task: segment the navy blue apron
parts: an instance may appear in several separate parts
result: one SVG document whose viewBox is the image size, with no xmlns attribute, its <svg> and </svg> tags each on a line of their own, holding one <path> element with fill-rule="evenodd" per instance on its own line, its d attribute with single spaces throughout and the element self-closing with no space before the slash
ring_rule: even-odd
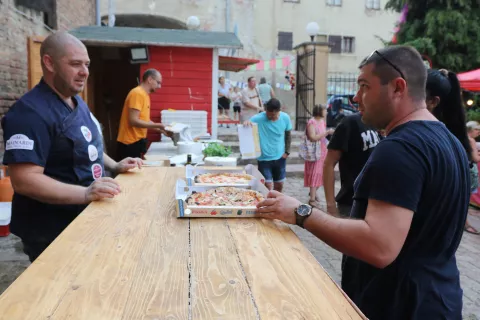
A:
<svg viewBox="0 0 480 320">
<path fill-rule="evenodd" d="M 100 125 L 88 108 L 84 101 L 76 96 L 77 106 L 64 121 L 61 128 L 64 135 L 74 143 L 74 171 L 79 181 L 79 185 L 88 186 L 95 180 L 105 176 L 103 156 L 103 139 Z"/>
</svg>

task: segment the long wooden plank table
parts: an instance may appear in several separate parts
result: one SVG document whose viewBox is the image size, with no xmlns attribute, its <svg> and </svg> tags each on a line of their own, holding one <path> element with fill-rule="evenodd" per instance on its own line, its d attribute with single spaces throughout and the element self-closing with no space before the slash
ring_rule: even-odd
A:
<svg viewBox="0 0 480 320">
<path fill-rule="evenodd" d="M 149 167 L 117 177 L 123 192 L 114 199 L 92 203 L 12 285 L 0 297 L 0 319 L 16 320 L 39 319 L 126 319 L 289 319 L 364 319 L 363 315 L 350 302 L 288 226 L 282 223 L 256 219 L 177 219 L 175 211 L 174 186 L 177 179 L 184 177 L 184 168 Z"/>
</svg>

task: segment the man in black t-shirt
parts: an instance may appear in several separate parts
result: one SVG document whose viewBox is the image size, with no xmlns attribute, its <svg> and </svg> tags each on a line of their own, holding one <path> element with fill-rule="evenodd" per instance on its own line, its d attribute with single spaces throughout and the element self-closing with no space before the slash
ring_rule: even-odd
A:
<svg viewBox="0 0 480 320">
<path fill-rule="evenodd" d="M 323 176 L 324 188 L 327 205 L 327 210 L 330 214 L 337 215 L 339 212 L 341 216 L 349 216 L 353 202 L 354 186 L 354 182 L 366 163 L 373 149 L 379 143 L 380 138 L 376 130 L 362 123 L 361 116 L 359 113 L 345 117 L 337 127 L 328 145 L 328 152 L 324 163 Z M 336 197 L 334 195 L 334 186 L 335 182 L 334 169 L 337 163 L 339 163 L 341 186 L 340 190 Z M 338 205 L 338 211 L 335 202 L 336 201 Z"/>
<path fill-rule="evenodd" d="M 276 219 L 303 227 L 335 249 L 345 254 L 345 261 L 342 271 L 342 289 L 370 320 L 387 320 L 462 319 L 462 292 L 455 254 L 461 240 L 466 219 L 470 194 L 470 175 L 468 158 L 465 149 L 453 134 L 427 110 L 425 86 L 427 75 L 421 55 L 411 46 L 390 46 L 376 51 L 362 62 L 358 79 L 359 89 L 355 98 L 359 104 L 363 122 L 376 128 L 385 129 L 386 137 L 375 147 L 366 164 L 354 183 L 354 201 L 349 219 L 338 218 L 277 192 L 270 192 L 266 200 L 258 204 L 258 217 Z"/>
</svg>

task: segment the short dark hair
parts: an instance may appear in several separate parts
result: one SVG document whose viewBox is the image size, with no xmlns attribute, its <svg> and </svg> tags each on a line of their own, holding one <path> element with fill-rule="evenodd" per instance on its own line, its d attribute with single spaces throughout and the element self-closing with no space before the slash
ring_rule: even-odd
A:
<svg viewBox="0 0 480 320">
<path fill-rule="evenodd" d="M 250 82 L 251 80 L 252 79 L 256 77 L 252 76 L 250 77 L 249 77 L 247 81 Z"/>
<path fill-rule="evenodd" d="M 265 104 L 266 110 L 271 112 L 274 111 L 280 111 L 281 107 L 281 104 L 279 100 L 275 98 L 272 98 Z"/>
<path fill-rule="evenodd" d="M 143 82 L 147 81 L 149 77 L 155 78 L 154 77 L 158 74 L 160 74 L 160 72 L 155 69 L 148 69 L 143 73 L 142 80 Z"/>
<path fill-rule="evenodd" d="M 390 81 L 402 75 L 391 64 L 395 65 L 403 74 L 404 79 L 407 83 L 412 100 L 417 101 L 425 100 L 426 97 L 425 88 L 427 76 L 427 70 L 419 53 L 416 49 L 410 46 L 399 45 L 397 46 L 391 46 L 374 51 L 371 55 L 363 60 L 359 67 L 360 68 L 372 63 L 374 64 L 374 68 L 373 73 L 378 77 L 379 77 L 382 84 L 386 84 Z"/>
<path fill-rule="evenodd" d="M 265 84 L 266 82 L 266 78 L 265 77 L 261 77 L 260 82 L 260 84 Z"/>
<path fill-rule="evenodd" d="M 320 104 L 314 107 L 312 111 L 312 116 L 315 117 L 323 117 L 324 115 L 325 106 L 324 106 Z"/>
</svg>

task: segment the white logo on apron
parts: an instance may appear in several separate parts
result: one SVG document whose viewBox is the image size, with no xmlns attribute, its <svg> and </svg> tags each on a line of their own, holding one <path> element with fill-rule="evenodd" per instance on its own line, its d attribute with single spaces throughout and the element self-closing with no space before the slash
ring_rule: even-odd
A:
<svg viewBox="0 0 480 320">
<path fill-rule="evenodd" d="M 81 126 L 81 130 L 82 134 L 86 140 L 87 142 L 91 142 L 92 140 L 92 134 L 89 128 L 85 126 Z"/>
<path fill-rule="evenodd" d="M 102 130 L 101 126 L 99 122 L 94 115 L 90 112 L 90 116 L 92 120 L 96 125 L 100 135 L 103 136 Z"/>
<path fill-rule="evenodd" d="M 102 171 L 102 166 L 99 164 L 93 164 L 91 168 L 93 177 L 96 180 L 102 177 L 103 169 Z"/>
<path fill-rule="evenodd" d="M 97 148 L 93 145 L 89 145 L 88 148 L 89 159 L 92 161 L 94 161 L 98 159 L 98 152 Z"/>
<path fill-rule="evenodd" d="M 15 134 L 17 135 L 13 135 L 10 139 L 6 141 L 6 150 L 33 150 L 34 146 L 34 141 L 28 138 L 26 135 L 22 134 Z"/>
</svg>

